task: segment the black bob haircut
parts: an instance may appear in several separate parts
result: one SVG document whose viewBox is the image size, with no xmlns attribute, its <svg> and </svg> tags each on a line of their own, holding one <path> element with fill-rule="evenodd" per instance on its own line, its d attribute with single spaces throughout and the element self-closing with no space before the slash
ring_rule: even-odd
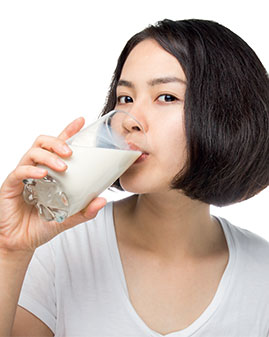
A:
<svg viewBox="0 0 269 337">
<path fill-rule="evenodd" d="M 116 89 L 124 63 L 129 54 L 138 43 L 147 39 L 154 39 L 165 50 L 177 58 L 184 71 L 187 81 L 184 109 L 186 138 L 187 142 L 187 159 L 184 168 L 175 176 L 170 185 L 171 189 L 181 190 L 187 197 L 218 206 L 222 206 L 245 200 L 255 195 L 269 185 L 269 81 L 267 72 L 253 50 L 241 38 L 224 26 L 212 21 L 194 19 L 177 21 L 166 19 L 146 28 L 132 37 L 125 46 L 119 58 L 112 80 L 102 115 L 115 108 L 116 102 Z M 112 186 L 122 190 L 118 179 Z"/>
</svg>

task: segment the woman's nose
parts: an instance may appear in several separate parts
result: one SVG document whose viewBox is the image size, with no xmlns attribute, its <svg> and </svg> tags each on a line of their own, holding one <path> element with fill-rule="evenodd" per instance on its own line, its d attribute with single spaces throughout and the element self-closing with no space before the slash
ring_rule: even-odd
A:
<svg viewBox="0 0 269 337">
<path fill-rule="evenodd" d="M 144 134 L 144 128 L 140 122 L 133 116 L 127 113 L 123 121 L 123 126 L 127 131 L 131 133 L 131 132 L 135 132 L 142 131 Z"/>
<path fill-rule="evenodd" d="M 146 133 L 148 128 L 147 118 L 147 114 L 146 112 L 148 109 L 144 100 L 140 100 L 138 103 L 138 98 L 134 103 L 130 105 L 127 114 L 125 121 L 126 128 L 129 132 L 140 131 Z"/>
<path fill-rule="evenodd" d="M 126 141 L 129 145 L 132 144 L 137 146 L 142 149 L 146 149 L 147 147 L 147 140 L 145 131 L 144 127 L 141 122 L 137 119 L 137 117 L 129 113 L 126 113 L 125 117 L 122 123 L 122 127 L 124 135 Z"/>
</svg>

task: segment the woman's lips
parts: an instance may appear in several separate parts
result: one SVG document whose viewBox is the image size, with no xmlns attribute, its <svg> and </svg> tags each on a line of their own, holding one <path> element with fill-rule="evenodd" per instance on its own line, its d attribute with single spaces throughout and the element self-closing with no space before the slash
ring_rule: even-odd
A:
<svg viewBox="0 0 269 337">
<path fill-rule="evenodd" d="M 144 153 L 142 153 L 134 163 L 135 164 L 143 162 L 148 156 L 150 154 Z"/>
<path fill-rule="evenodd" d="M 130 149 L 133 150 L 142 152 L 142 153 L 134 163 L 135 164 L 143 162 L 148 156 L 150 154 L 148 153 L 142 149 L 140 148 L 136 145 L 130 142 L 128 144 Z"/>
</svg>

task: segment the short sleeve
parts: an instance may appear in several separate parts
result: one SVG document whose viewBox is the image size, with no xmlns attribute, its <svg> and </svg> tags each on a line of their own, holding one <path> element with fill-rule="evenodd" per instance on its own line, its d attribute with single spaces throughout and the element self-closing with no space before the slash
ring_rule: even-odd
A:
<svg viewBox="0 0 269 337">
<path fill-rule="evenodd" d="M 42 321 L 55 333 L 56 323 L 56 307 L 55 284 L 55 263 L 54 254 L 50 243 L 47 243 L 37 248 L 29 265 L 23 284 L 19 300 L 18 305 L 24 308 L 36 316 Z"/>
</svg>

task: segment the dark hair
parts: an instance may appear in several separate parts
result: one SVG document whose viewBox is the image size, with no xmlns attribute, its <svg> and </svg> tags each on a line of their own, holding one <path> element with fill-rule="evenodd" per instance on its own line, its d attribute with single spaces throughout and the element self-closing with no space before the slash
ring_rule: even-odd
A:
<svg viewBox="0 0 269 337">
<path fill-rule="evenodd" d="M 237 35 L 225 27 L 212 21 L 194 19 L 190 20 L 174 21 L 166 19 L 148 27 L 131 38 L 127 43 L 119 57 L 102 115 L 113 109 L 116 104 L 116 88 L 125 61 L 132 49 L 140 42 L 146 39 L 154 39 L 165 50 L 177 58 L 184 71 L 187 81 L 184 110 L 185 114 L 185 125 L 187 144 L 187 159 L 185 167 L 174 178 L 171 183 L 171 188 L 181 190 L 189 197 L 210 204 L 221 206 L 248 199 L 267 187 L 269 182 L 269 79 L 265 69 L 253 50 Z M 122 190 L 118 179 L 112 186 L 116 187 Z"/>
</svg>

